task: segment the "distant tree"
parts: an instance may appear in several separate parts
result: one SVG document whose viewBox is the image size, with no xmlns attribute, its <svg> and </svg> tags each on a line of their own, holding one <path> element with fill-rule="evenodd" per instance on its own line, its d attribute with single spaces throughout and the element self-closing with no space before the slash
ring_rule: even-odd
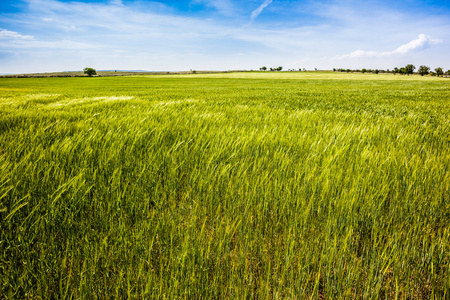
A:
<svg viewBox="0 0 450 300">
<path fill-rule="evenodd" d="M 409 75 L 414 73 L 415 67 L 414 65 L 410 64 L 406 65 L 405 68 L 406 74 L 408 74 Z"/>
<path fill-rule="evenodd" d="M 399 70 L 396 66 L 392 71 L 392 72 L 394 75 L 400 72 L 399 71 Z"/>
<path fill-rule="evenodd" d="M 346 69 L 346 72 L 349 73 L 352 71 L 350 69 Z"/>
<path fill-rule="evenodd" d="M 259 69 L 262 71 L 266 71 L 267 69 L 268 68 L 264 66 Z"/>
<path fill-rule="evenodd" d="M 375 74 L 379 74 L 379 70 L 377 69 L 375 70 L 374 71 Z"/>
<path fill-rule="evenodd" d="M 447 70 L 446 74 L 449 75 L 450 75 L 450 70 Z"/>
<path fill-rule="evenodd" d="M 428 75 L 430 70 L 430 67 L 423 65 L 421 65 L 418 70 L 418 72 L 421 76 Z"/>
<path fill-rule="evenodd" d="M 360 71 L 364 74 L 364 73 L 368 71 L 364 68 Z"/>
<path fill-rule="evenodd" d="M 97 74 L 95 69 L 87 67 L 83 69 L 84 73 L 85 74 L 86 74 L 90 77 Z"/>
<path fill-rule="evenodd" d="M 337 69 L 333 68 L 333 72 L 336 72 L 336 70 Z"/>
<path fill-rule="evenodd" d="M 437 76 L 442 76 L 444 73 L 441 67 L 437 67 L 439 68 L 435 68 L 435 73 L 436 71 Z"/>
</svg>

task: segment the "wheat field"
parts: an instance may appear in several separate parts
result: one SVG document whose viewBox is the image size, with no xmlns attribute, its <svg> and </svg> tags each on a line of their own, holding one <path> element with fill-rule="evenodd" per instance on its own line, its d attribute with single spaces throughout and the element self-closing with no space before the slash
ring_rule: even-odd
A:
<svg viewBox="0 0 450 300">
<path fill-rule="evenodd" d="M 0 78 L 0 299 L 316 299 L 450 299 L 450 80 L 446 78 L 321 72 L 249 72 L 243 73 L 85 78 Z"/>
</svg>

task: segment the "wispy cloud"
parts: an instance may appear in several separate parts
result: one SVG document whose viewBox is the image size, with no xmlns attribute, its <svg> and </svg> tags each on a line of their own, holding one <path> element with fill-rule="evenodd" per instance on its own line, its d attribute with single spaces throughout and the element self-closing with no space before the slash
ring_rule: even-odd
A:
<svg viewBox="0 0 450 300">
<path fill-rule="evenodd" d="M 111 0 L 111 4 L 118 5 L 119 6 L 123 6 L 122 0 Z"/>
<path fill-rule="evenodd" d="M 35 37 L 28 35 L 22 35 L 17 32 L 4 29 L 0 29 L 0 39 L 12 39 L 27 40 L 31 40 Z"/>
<path fill-rule="evenodd" d="M 99 46 L 95 46 L 91 44 L 87 43 L 77 42 L 65 39 L 57 41 L 43 41 L 32 39 L 14 39 L 3 41 L 0 38 L 0 49 L 15 49 L 18 51 L 27 49 L 31 49 L 62 50 L 82 50 L 100 48 Z"/>
<path fill-rule="evenodd" d="M 222 14 L 227 16 L 231 15 L 235 12 L 235 8 L 233 4 L 230 0 L 194 0 L 193 3 L 203 3 L 210 7 L 214 8 Z"/>
<path fill-rule="evenodd" d="M 257 9 L 252 12 L 251 17 L 251 21 L 253 22 L 261 13 L 265 8 L 273 2 L 273 0 L 265 0 L 265 2 L 260 5 Z"/>
<path fill-rule="evenodd" d="M 379 58 L 395 56 L 400 55 L 404 55 L 413 52 L 421 50 L 427 48 L 432 45 L 441 43 L 444 41 L 437 39 L 432 39 L 427 35 L 423 34 L 419 34 L 418 38 L 409 42 L 409 43 L 402 45 L 396 49 L 391 51 L 371 51 L 357 50 L 351 53 L 338 57 L 342 59 L 349 58 Z"/>
</svg>

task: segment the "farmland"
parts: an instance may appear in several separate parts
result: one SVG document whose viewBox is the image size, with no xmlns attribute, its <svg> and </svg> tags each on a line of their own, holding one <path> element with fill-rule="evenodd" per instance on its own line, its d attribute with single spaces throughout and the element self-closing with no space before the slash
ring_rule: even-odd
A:
<svg viewBox="0 0 450 300">
<path fill-rule="evenodd" d="M 243 73 L 85 78 L 0 78 L 0 297 L 24 299 L 77 298 L 233 299 L 376 298 L 441 299 L 450 297 L 450 82 L 447 78 L 319 72 L 250 72 Z"/>
</svg>

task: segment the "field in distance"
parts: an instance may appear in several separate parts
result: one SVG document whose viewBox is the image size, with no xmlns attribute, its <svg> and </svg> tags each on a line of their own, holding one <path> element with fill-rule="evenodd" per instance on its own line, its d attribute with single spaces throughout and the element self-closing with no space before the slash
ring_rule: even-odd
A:
<svg viewBox="0 0 450 300">
<path fill-rule="evenodd" d="M 193 70 L 189 71 L 155 71 L 133 70 L 128 71 L 124 70 L 100 70 L 96 72 L 95 77 L 125 76 L 148 75 L 168 75 L 191 74 L 200 74 L 223 73 L 227 73 L 231 71 L 197 71 Z M 31 78 L 54 77 L 84 77 L 89 76 L 82 71 L 63 71 L 61 72 L 32 73 L 14 74 L 6 74 L 0 75 L 0 78 Z"/>
<path fill-rule="evenodd" d="M 6 299 L 63 298 L 248 299 L 362 298 L 443 299 L 450 297 L 450 82 L 447 78 L 320 72 L 257 72 L 245 73 L 80 78 L 0 78 L 0 295 Z"/>
</svg>

